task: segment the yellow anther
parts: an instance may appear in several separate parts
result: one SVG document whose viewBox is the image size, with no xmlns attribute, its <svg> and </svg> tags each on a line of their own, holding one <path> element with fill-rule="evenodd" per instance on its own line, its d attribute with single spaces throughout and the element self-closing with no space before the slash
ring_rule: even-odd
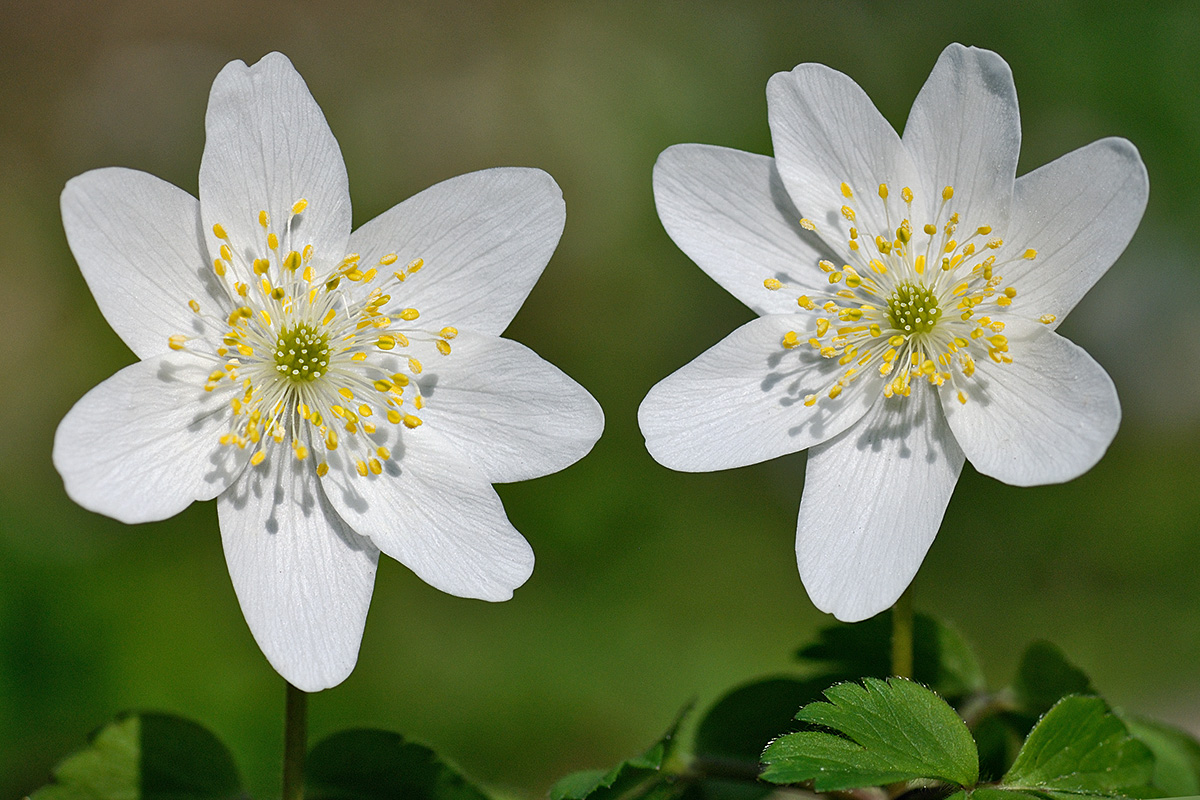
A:
<svg viewBox="0 0 1200 800">
<path fill-rule="evenodd" d="M 869 328 L 869 332 L 872 337 L 880 337 L 882 332 L 880 325 L 876 324 L 871 324 Z"/>
<path fill-rule="evenodd" d="M 841 214 L 849 221 L 855 221 L 856 217 L 854 209 L 846 205 L 841 206 Z"/>
<path fill-rule="evenodd" d="M 888 197 L 888 187 L 886 183 L 880 183 L 878 189 L 878 191 L 880 198 L 886 200 Z"/>
<path fill-rule="evenodd" d="M 409 377 L 402 373 L 396 373 L 391 376 L 391 378 L 394 384 L 399 387 L 405 387 L 409 385 L 410 381 Z"/>
<path fill-rule="evenodd" d="M 294 271 L 299 268 L 302 259 L 300 253 L 292 249 L 285 257 L 283 261 L 283 266 L 290 271 Z"/>
<path fill-rule="evenodd" d="M 954 193 L 954 188 L 951 186 L 945 186 L 942 192 L 942 197 L 943 201 L 949 201 L 953 197 Z"/>
<path fill-rule="evenodd" d="M 408 360 L 409 369 L 416 374 L 420 374 L 423 369 L 421 362 L 415 358 L 410 357 Z"/>
<path fill-rule="evenodd" d="M 877 259 L 872 259 L 869 263 L 873 270 L 879 274 L 884 274 L 887 272 L 887 268 L 881 260 Z"/>
<path fill-rule="evenodd" d="M 425 405 L 425 401 L 423 395 L 419 395 L 414 399 L 414 404 L 417 409 L 422 409 Z"/>
<path fill-rule="evenodd" d="M 937 233 L 937 229 L 935 225 L 927 223 L 923 227 L 924 232 L 928 235 L 932 236 Z"/>
<path fill-rule="evenodd" d="M 851 240 L 848 244 L 850 249 L 853 251 L 859 250 L 859 245 L 857 241 Z"/>
<path fill-rule="evenodd" d="M 795 331 L 787 331 L 783 337 L 781 343 L 784 348 L 793 349 L 799 345 L 798 337 Z"/>
<path fill-rule="evenodd" d="M 375 389 L 380 392 L 388 392 L 393 388 L 393 384 L 389 381 L 385 379 L 378 379 L 373 384 Z"/>
<path fill-rule="evenodd" d="M 912 230 L 912 226 L 909 220 L 905 219 L 896 230 L 896 236 L 901 242 L 906 244 L 911 240 Z"/>
<path fill-rule="evenodd" d="M 1039 321 L 1044 324 L 1051 324 L 1056 321 L 1056 315 L 1050 314 L 1044 314 L 1039 317 Z"/>
<path fill-rule="evenodd" d="M 301 198 L 294 203 L 292 207 L 292 214 L 297 215 L 301 214 L 307 207 L 308 203 L 307 199 Z"/>
<path fill-rule="evenodd" d="M 389 266 L 397 261 L 397 254 L 393 253 L 385 254 L 379 261 L 380 266 Z"/>
<path fill-rule="evenodd" d="M 218 259 L 214 259 L 213 265 L 214 273 L 219 277 L 223 277 L 226 273 L 226 269 L 225 265 L 222 260 Z"/>
<path fill-rule="evenodd" d="M 859 234 L 857 228 L 852 226 L 849 230 L 849 234 L 851 239 L 857 239 Z"/>
<path fill-rule="evenodd" d="M 843 389 L 842 385 L 840 384 L 834 384 L 829 391 L 828 395 L 830 399 L 835 399 L 842 393 Z"/>
<path fill-rule="evenodd" d="M 283 300 L 286 296 L 286 291 L 281 285 L 280 287 L 276 287 L 271 291 L 270 295 L 273 299 L 278 300 Z"/>
<path fill-rule="evenodd" d="M 926 260 L 924 254 L 917 256 L 914 262 L 914 269 L 917 274 L 920 275 L 924 273 Z"/>
<path fill-rule="evenodd" d="M 833 347 L 826 346 L 819 349 L 820 354 L 825 358 L 833 358 L 838 355 L 837 349 Z"/>
<path fill-rule="evenodd" d="M 411 321 L 416 320 L 419 316 L 419 311 L 414 308 L 407 308 L 401 311 L 399 316 L 406 321 Z"/>
<path fill-rule="evenodd" d="M 335 290 L 338 286 L 340 282 L 340 276 L 336 276 L 332 278 L 325 283 L 325 288 L 327 292 L 331 292 Z"/>
<path fill-rule="evenodd" d="M 1010 298 L 1014 298 L 1017 294 L 1017 290 L 1013 287 L 1008 287 L 1004 289 L 1004 295 Z"/>
<path fill-rule="evenodd" d="M 1038 253 L 1036 249 L 1030 248 L 1024 252 L 1022 257 L 1027 260 L 1032 260 L 1036 258 Z"/>
<path fill-rule="evenodd" d="M 840 272 L 834 272 L 828 275 L 828 280 L 830 284 L 835 284 L 839 282 L 843 279 L 843 274 Z"/>
<path fill-rule="evenodd" d="M 361 459 L 356 459 L 356 469 L 359 475 L 363 477 L 367 476 L 368 472 L 368 466 L 366 462 Z"/>
<path fill-rule="evenodd" d="M 1005 308 L 1010 307 L 1012 303 L 1012 299 L 1006 295 L 1002 295 L 996 298 L 997 305 Z"/>
<path fill-rule="evenodd" d="M 385 350 L 392 350 L 396 345 L 396 339 L 391 335 L 385 335 L 380 336 L 376 342 L 376 346 L 380 349 Z"/>
<path fill-rule="evenodd" d="M 264 275 L 269 269 L 270 263 L 267 259 L 259 258 L 254 260 L 252 265 L 254 273 L 257 275 Z"/>
<path fill-rule="evenodd" d="M 349 388 L 345 387 L 341 387 L 337 390 L 339 395 L 340 395 L 347 400 L 351 400 L 354 399 L 354 393 Z"/>
<path fill-rule="evenodd" d="M 877 248 L 881 254 L 887 254 L 891 251 L 892 247 L 891 243 L 886 240 L 881 236 L 877 236 L 875 241 Z"/>
<path fill-rule="evenodd" d="M 828 319 L 820 318 L 816 322 L 816 331 L 818 337 L 823 337 L 830 327 L 830 323 Z"/>
<path fill-rule="evenodd" d="M 997 237 L 989 240 L 985 246 L 989 249 L 997 249 L 1003 245 L 1003 239 Z"/>
<path fill-rule="evenodd" d="M 818 267 L 824 272 L 829 273 L 835 271 L 836 267 L 833 263 L 827 260 L 820 260 L 818 263 Z"/>
<path fill-rule="evenodd" d="M 946 244 L 944 248 L 944 252 L 948 254 L 953 252 L 957 246 L 957 242 L 951 238 Z"/>
<path fill-rule="evenodd" d="M 382 473 L 382 467 L 379 461 L 372 457 L 369 461 L 369 468 L 372 473 L 377 475 Z"/>
<path fill-rule="evenodd" d="M 367 357 L 367 352 L 356 352 L 351 356 L 351 360 L 357 362 L 365 361 Z"/>
<path fill-rule="evenodd" d="M 846 198 L 852 198 L 852 193 L 851 189 L 846 182 L 841 182 L 840 188 L 842 195 Z"/>
<path fill-rule="evenodd" d="M 806 295 L 802 295 L 797 298 L 797 304 L 801 307 L 807 310 L 813 310 L 815 307 L 815 303 Z"/>
<path fill-rule="evenodd" d="M 927 359 L 921 364 L 921 372 L 927 376 L 932 376 L 937 371 L 935 363 L 931 360 Z"/>
<path fill-rule="evenodd" d="M 316 472 L 319 477 L 324 477 L 328 472 L 329 468 L 327 462 L 322 462 L 317 465 Z"/>
<path fill-rule="evenodd" d="M 338 446 L 338 438 L 336 432 L 332 430 L 329 430 L 325 440 L 325 446 L 329 451 L 336 450 Z"/>
<path fill-rule="evenodd" d="M 805 406 L 812 407 L 816 403 L 818 398 L 815 394 L 807 394 L 803 401 Z"/>
<path fill-rule="evenodd" d="M 239 282 L 234 285 L 239 296 L 246 297 L 248 293 L 248 285 L 245 283 Z"/>
<path fill-rule="evenodd" d="M 416 258 L 407 265 L 406 270 L 407 274 L 413 274 L 419 271 L 424 265 L 423 259 L 419 258 Z"/>
<path fill-rule="evenodd" d="M 769 290 L 775 291 L 781 289 L 783 286 L 782 282 L 774 278 L 769 278 L 764 280 L 764 287 Z"/>
<path fill-rule="evenodd" d="M 905 340 L 904 335 L 896 334 L 889 338 L 888 342 L 890 346 L 894 347 L 898 347 L 904 344 Z"/>
<path fill-rule="evenodd" d="M 314 250 L 313 246 L 310 243 L 303 248 L 302 257 L 305 263 L 309 262 L 311 260 Z"/>
<path fill-rule="evenodd" d="M 309 452 L 306 446 L 298 443 L 294 445 L 294 453 L 297 460 L 304 460 L 308 457 Z"/>
<path fill-rule="evenodd" d="M 361 404 L 358 409 L 359 414 L 364 417 L 369 417 L 373 413 L 371 408 L 365 404 Z"/>
<path fill-rule="evenodd" d="M 178 351 L 179 350 L 184 350 L 189 337 L 182 335 L 173 335 L 169 337 L 168 342 L 170 349 Z"/>
<path fill-rule="evenodd" d="M 967 396 L 963 391 L 959 390 L 957 394 L 957 397 L 960 403 L 964 405 L 967 403 Z"/>
<path fill-rule="evenodd" d="M 257 466 L 265 460 L 266 456 L 266 452 L 260 449 L 251 457 L 250 462 L 252 465 Z"/>
<path fill-rule="evenodd" d="M 260 210 L 258 215 L 258 219 L 259 223 L 264 229 L 268 227 L 270 220 L 268 212 L 264 210 Z"/>
<path fill-rule="evenodd" d="M 799 223 L 804 230 L 815 231 L 816 227 L 814 223 L 810 220 L 806 218 L 800 218 Z"/>
<path fill-rule="evenodd" d="M 913 193 L 909 187 L 904 187 L 901 194 L 906 203 L 911 203 L 913 200 Z"/>
<path fill-rule="evenodd" d="M 442 339 L 438 339 L 435 343 L 437 348 L 442 355 L 449 355 L 451 352 L 451 347 L 449 343 Z"/>
<path fill-rule="evenodd" d="M 442 329 L 439 333 L 441 337 L 447 340 L 452 340 L 458 335 L 458 331 L 455 327 L 447 326 Z"/>
<path fill-rule="evenodd" d="M 279 245 L 278 236 L 273 232 L 268 234 L 267 241 L 268 247 L 272 250 L 276 250 Z"/>
<path fill-rule="evenodd" d="M 414 415 L 409 414 L 405 414 L 402 419 L 404 426 L 410 429 L 414 429 L 422 424 L 422 420 Z"/>
</svg>

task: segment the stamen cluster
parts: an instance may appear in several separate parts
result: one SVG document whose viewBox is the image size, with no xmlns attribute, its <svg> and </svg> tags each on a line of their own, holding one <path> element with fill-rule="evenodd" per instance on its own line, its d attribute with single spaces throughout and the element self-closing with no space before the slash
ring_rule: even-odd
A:
<svg viewBox="0 0 1200 800">
<path fill-rule="evenodd" d="M 788 331 L 780 342 L 786 350 L 805 345 L 846 368 L 825 392 L 833 400 L 868 368 L 888 379 L 882 392 L 888 397 L 910 395 L 912 381 L 923 379 L 936 386 L 951 383 L 961 403 L 968 401 L 959 380 L 973 378 L 976 358 L 985 356 L 998 363 L 1012 363 L 1002 317 L 1016 298 L 1015 288 L 1002 286 L 1004 280 L 998 269 L 1017 260 L 1037 258 L 1037 251 L 1028 248 L 1015 258 L 997 260 L 1006 243 L 987 224 L 968 228 L 950 206 L 954 188 L 945 186 L 934 219 L 914 227 L 914 194 L 908 186 L 901 189 L 902 209 L 892 200 L 887 183 L 878 186 L 884 217 L 877 231 L 855 206 L 853 189 L 844 181 L 840 186 L 841 216 L 849 223 L 847 245 L 851 260 L 840 268 L 826 259 L 817 263 L 830 285 L 829 294 L 802 294 L 796 299 L 799 307 L 815 316 L 812 328 L 804 332 Z M 763 282 L 768 290 L 784 289 L 783 282 L 771 277 Z M 806 218 L 799 221 L 803 228 L 816 231 L 816 224 Z M 820 398 L 810 393 L 803 402 L 810 407 Z M 1047 314 L 1039 319 L 1047 324 L 1055 320 Z M 959 238 L 964 227 L 970 233 Z"/>
<path fill-rule="evenodd" d="M 376 420 L 412 429 L 424 423 L 416 413 L 426 405 L 415 378 L 424 368 L 414 353 L 417 343 L 433 343 L 440 355 L 449 355 L 457 330 L 449 326 L 435 332 L 407 326 L 421 316 L 416 308 L 404 308 L 391 317 L 381 310 L 391 302 L 389 291 L 422 269 L 421 258 L 398 270 L 388 270 L 398 261 L 395 254 L 384 255 L 376 265 L 363 270 L 358 254 L 349 254 L 326 269 L 310 244 L 297 249 L 291 247 L 293 223 L 309 205 L 302 199 L 295 203 L 280 235 L 272 229 L 269 213 L 260 211 L 257 219 L 264 239 L 255 243 L 234 243 L 222 225 L 214 225 L 213 234 L 222 242 L 212 270 L 230 309 L 223 317 L 203 311 L 194 298 L 188 304 L 203 324 L 201 336 L 170 336 L 171 349 L 192 351 L 215 362 L 203 387 L 206 391 L 228 390 L 232 424 L 220 443 L 254 451 L 249 461 L 257 466 L 267 458 L 266 441 L 289 442 L 297 460 L 308 459 L 311 446 L 334 452 L 345 442 L 352 448 L 355 471 L 361 476 L 380 474 L 391 453 L 376 435 Z M 317 475 L 327 474 L 329 462 L 318 458 Z"/>
</svg>

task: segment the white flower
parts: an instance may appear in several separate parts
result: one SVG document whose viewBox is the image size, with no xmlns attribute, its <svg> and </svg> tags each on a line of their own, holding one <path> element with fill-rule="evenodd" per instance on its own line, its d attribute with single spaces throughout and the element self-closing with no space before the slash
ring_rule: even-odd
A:
<svg viewBox="0 0 1200 800">
<path fill-rule="evenodd" d="M 954 44 L 946 48 L 913 105 L 903 137 L 896 134 L 852 79 L 821 64 L 804 64 L 769 80 L 767 98 L 775 158 L 704 145 L 671 146 L 655 164 L 654 187 L 659 216 L 672 239 L 709 275 L 760 315 L 653 388 L 640 407 L 639 420 L 650 454 L 667 467 L 693 472 L 737 467 L 810 448 L 795 543 L 800 575 L 814 604 L 848 622 L 866 618 L 890 606 L 909 584 L 936 534 L 965 457 L 981 472 L 1017 486 L 1069 481 L 1096 464 L 1115 435 L 1121 412 L 1108 374 L 1083 351 L 1053 330 L 1122 252 L 1141 218 L 1148 192 L 1147 174 L 1135 148 L 1123 139 L 1102 139 L 1015 180 L 1020 134 L 1017 101 L 1009 67 L 995 53 Z"/>
<path fill-rule="evenodd" d="M 532 478 L 562 469 L 587 454 L 603 428 L 602 409 L 582 387 L 522 345 L 500 338 L 557 246 L 565 219 L 561 191 L 540 169 L 489 169 L 447 180 L 407 200 L 351 233 L 351 209 L 342 154 L 319 108 L 287 58 L 275 52 L 251 67 L 232 61 L 214 80 L 206 119 L 207 139 L 199 174 L 200 200 L 146 173 L 116 168 L 92 171 L 69 181 L 61 199 L 64 225 L 72 250 L 105 318 L 140 359 L 85 395 L 60 424 L 53 459 L 73 500 L 130 524 L 171 517 L 194 501 L 215 498 L 229 573 L 249 626 L 271 665 L 293 685 L 311 692 L 340 683 L 354 667 L 381 549 L 438 589 L 463 597 L 503 601 L 531 575 L 534 559 L 527 541 L 512 527 L 491 484 Z"/>
</svg>

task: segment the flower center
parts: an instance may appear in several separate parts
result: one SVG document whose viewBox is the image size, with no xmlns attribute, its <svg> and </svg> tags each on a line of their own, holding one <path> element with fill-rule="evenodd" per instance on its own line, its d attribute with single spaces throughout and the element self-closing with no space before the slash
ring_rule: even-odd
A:
<svg viewBox="0 0 1200 800">
<path fill-rule="evenodd" d="M 376 265 L 364 269 L 358 254 L 349 254 L 333 265 L 324 267 L 310 245 L 291 250 L 292 223 L 307 207 L 307 200 L 298 200 L 281 232 L 273 230 L 266 210 L 257 215 L 264 239 L 247 247 L 236 246 L 220 223 L 212 231 L 221 244 L 212 268 L 226 300 L 226 310 L 217 315 L 204 312 L 194 298 L 187 303 L 201 322 L 202 335 L 169 337 L 170 349 L 190 351 L 215 362 L 204 386 L 206 392 L 224 388 L 230 395 L 231 427 L 220 443 L 254 451 L 249 460 L 255 466 L 266 460 L 266 441 L 289 442 L 297 461 L 308 459 L 310 446 L 331 452 L 346 444 L 353 454 L 346 461 L 358 475 L 380 474 L 391 453 L 377 435 L 376 421 L 413 430 L 424 423 L 416 413 L 427 404 L 414 378 L 422 373 L 425 351 L 448 357 L 457 330 L 450 326 L 431 332 L 414 326 L 420 315 L 414 307 L 386 313 L 391 291 L 423 268 L 421 258 L 394 272 L 395 253 L 383 256 Z M 317 474 L 326 475 L 330 464 L 318 458 Z"/>
<path fill-rule="evenodd" d="M 281 331 L 278 338 L 274 354 L 276 369 L 281 375 L 294 382 L 311 382 L 320 377 L 327 368 L 330 351 L 328 341 L 328 336 L 315 330 L 307 324 L 301 323 Z"/>
<path fill-rule="evenodd" d="M 894 329 L 909 334 L 924 334 L 933 331 L 941 314 L 937 299 L 933 292 L 922 283 L 916 283 L 905 281 L 898 285 L 887 300 L 887 318 Z"/>
<path fill-rule="evenodd" d="M 1004 319 L 1017 294 L 1013 287 L 1003 287 L 1003 265 L 1038 257 L 1036 249 L 1025 249 L 1005 259 L 1005 243 L 988 224 L 967 226 L 951 206 L 954 187 L 945 187 L 932 220 L 918 222 L 912 190 L 904 186 L 897 202 L 886 183 L 878 185 L 879 204 L 856 208 L 854 189 L 844 182 L 835 190 L 837 199 L 848 260 L 840 268 L 826 259 L 817 263 L 830 285 L 827 292 L 800 294 L 797 306 L 814 319 L 808 331 L 788 331 L 780 344 L 788 350 L 806 345 L 845 369 L 822 393 L 834 400 L 867 369 L 875 369 L 884 380 L 883 395 L 908 397 L 913 380 L 924 380 L 937 387 L 949 383 L 962 403 L 968 400 L 960 385 L 975 375 L 976 359 L 986 357 L 998 364 L 1011 363 Z M 774 291 L 785 287 L 779 279 L 766 278 L 764 288 Z M 804 404 L 812 407 L 819 399 L 817 392 L 805 395 Z M 801 227 L 816 232 L 813 220 L 801 218 Z M 1042 315 L 1039 321 L 1049 324 L 1055 321 L 1054 315 Z"/>
</svg>

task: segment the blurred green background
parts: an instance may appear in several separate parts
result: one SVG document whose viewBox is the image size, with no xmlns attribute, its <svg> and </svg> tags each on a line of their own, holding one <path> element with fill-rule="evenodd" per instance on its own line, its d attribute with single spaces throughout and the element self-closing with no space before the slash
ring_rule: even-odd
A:
<svg viewBox="0 0 1200 800">
<path fill-rule="evenodd" d="M 44 783 L 53 764 L 121 709 L 164 709 L 203 721 L 230 745 L 255 796 L 277 794 L 283 687 L 246 630 L 225 569 L 212 502 L 167 521 L 131 529 L 72 505 L 49 461 L 54 426 L 82 393 L 134 359 L 101 318 L 64 243 L 57 198 L 66 179 L 92 168 L 119 164 L 155 173 L 195 194 L 208 86 L 224 63 L 283 50 L 306 78 L 344 150 L 358 225 L 437 180 L 499 164 L 543 167 L 562 185 L 569 216 L 559 250 L 509 332 L 587 386 L 607 411 L 607 430 L 591 456 L 559 475 L 499 489 L 511 518 L 537 550 L 537 571 L 509 604 L 491 605 L 444 596 L 384 558 L 356 672 L 343 685 L 311 698 L 313 738 L 350 725 L 382 726 L 432 744 L 489 787 L 534 799 L 566 770 L 607 765 L 652 741 L 690 697 L 706 704 L 734 682 L 790 668 L 790 651 L 826 619 L 809 605 L 796 574 L 792 547 L 805 455 L 720 474 L 676 475 L 649 459 L 636 426 L 635 409 L 650 386 L 752 316 L 678 252 L 656 220 L 649 176 L 657 154 L 675 142 L 705 142 L 770 153 L 764 90 L 771 73 L 818 60 L 852 75 L 897 128 L 940 51 L 951 40 L 997 49 L 1014 70 L 1023 117 L 1022 173 L 1102 136 L 1123 135 L 1139 146 L 1151 175 L 1151 203 L 1131 248 L 1061 328 L 1108 368 L 1120 390 L 1126 417 L 1110 453 L 1093 472 L 1065 486 L 1018 490 L 965 470 L 940 534 L 915 583 L 918 608 L 947 615 L 980 648 L 992 679 L 1006 681 L 1024 644 L 1039 636 L 1058 641 L 1117 705 L 1200 727 L 1200 449 L 1200 273 L 1195 256 L 1200 209 L 1200 19 L 1195 3 L 745 2 L 298 3 L 51 0 L 0 5 L 0 253 L 5 331 L 0 450 L 0 797 L 14 797 Z"/>
</svg>

